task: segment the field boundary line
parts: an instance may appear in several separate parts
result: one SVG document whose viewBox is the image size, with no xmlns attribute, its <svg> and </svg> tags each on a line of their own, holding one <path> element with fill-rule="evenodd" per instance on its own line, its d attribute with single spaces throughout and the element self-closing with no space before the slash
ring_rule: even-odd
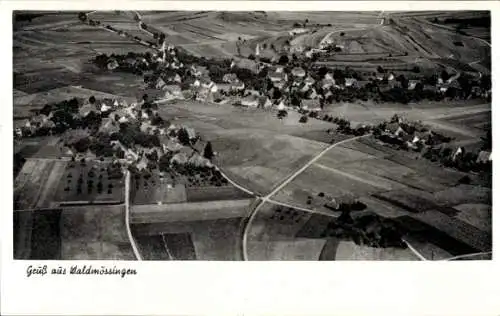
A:
<svg viewBox="0 0 500 316">
<path fill-rule="evenodd" d="M 129 201 L 130 189 L 130 171 L 128 170 L 126 171 L 125 188 L 125 221 L 128 237 L 133 250 L 135 256 L 138 261 L 142 261 L 142 257 L 139 251 L 134 238 L 131 231 L 130 226 L 130 205 Z"/>
<path fill-rule="evenodd" d="M 171 254 L 168 248 L 164 233 L 161 234 L 164 247 L 170 260 L 175 260 L 173 256 Z"/>
<path fill-rule="evenodd" d="M 407 241 L 403 238 L 402 239 L 402 240 L 415 255 L 422 261 L 429 261 L 420 253 Z"/>
<path fill-rule="evenodd" d="M 487 251 L 489 252 L 481 252 L 468 254 L 460 255 L 445 259 L 439 260 L 440 261 L 450 261 L 458 259 L 472 257 L 481 255 L 485 255 L 492 254 L 492 251 Z"/>
</svg>

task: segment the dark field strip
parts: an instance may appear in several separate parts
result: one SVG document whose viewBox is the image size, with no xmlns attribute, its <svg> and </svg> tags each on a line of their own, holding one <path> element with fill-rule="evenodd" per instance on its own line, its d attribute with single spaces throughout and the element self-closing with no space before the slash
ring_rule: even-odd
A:
<svg viewBox="0 0 500 316">
<path fill-rule="evenodd" d="M 136 236 L 135 239 L 139 247 L 139 251 L 141 255 L 144 260 L 170 260 L 165 248 L 163 240 L 162 235 L 156 235 L 154 236 Z"/>
<path fill-rule="evenodd" d="M 35 260 L 61 260 L 61 229 L 60 225 L 61 215 L 61 210 L 49 210 L 47 211 L 37 211 L 33 212 L 33 224 L 31 236 L 31 252 L 30 259 Z"/>
<path fill-rule="evenodd" d="M 453 237 L 435 227 L 414 218 L 405 215 L 394 219 L 407 233 L 416 239 L 429 242 L 455 256 L 478 252 L 481 250 L 476 249 L 468 244 Z"/>
<path fill-rule="evenodd" d="M 19 212 L 13 212 L 13 245 L 14 259 L 18 260 L 21 259 L 29 259 L 31 250 L 31 236 L 33 224 L 33 212 L 29 211 L 25 211 Z"/>
<path fill-rule="evenodd" d="M 420 197 L 408 195 L 406 200 L 402 201 L 397 197 L 393 198 L 382 193 L 383 194 L 372 194 L 371 196 L 382 201 L 387 202 L 405 210 L 412 213 L 420 213 L 432 208 L 437 207 L 437 206 L 433 201 L 425 200 Z"/>
<path fill-rule="evenodd" d="M 251 196 L 245 192 L 238 189 L 235 187 L 229 186 L 227 187 L 210 187 L 200 188 L 186 187 L 186 193 L 188 202 L 199 202 L 215 200 L 225 200 L 244 199 L 251 198 Z"/>
<path fill-rule="evenodd" d="M 436 228 L 454 238 L 462 242 L 479 251 L 491 251 L 492 247 L 492 241 L 491 234 L 483 231 L 467 223 L 455 218 L 447 216 L 440 212 L 433 210 L 411 216 L 420 221 Z"/>
<path fill-rule="evenodd" d="M 166 245 L 174 260 L 196 260 L 196 255 L 192 238 L 190 233 L 179 233 L 177 234 L 163 234 L 163 238 Z"/>
</svg>

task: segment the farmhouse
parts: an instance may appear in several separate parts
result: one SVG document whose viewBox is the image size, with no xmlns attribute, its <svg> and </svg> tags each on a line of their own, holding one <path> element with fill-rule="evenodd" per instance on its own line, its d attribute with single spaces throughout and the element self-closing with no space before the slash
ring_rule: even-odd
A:
<svg viewBox="0 0 500 316">
<path fill-rule="evenodd" d="M 345 87 L 350 87 L 357 88 L 358 86 L 358 81 L 354 78 L 346 78 L 345 81 Z"/>
<path fill-rule="evenodd" d="M 168 100 L 180 99 L 184 99 L 184 95 L 182 93 L 180 86 L 176 85 L 167 85 L 164 87 L 165 95 L 164 93 L 164 98 Z"/>
<path fill-rule="evenodd" d="M 458 147 L 454 152 L 452 155 L 451 159 L 452 161 L 456 161 L 457 158 L 463 155 L 464 151 L 463 147 Z"/>
<path fill-rule="evenodd" d="M 162 148 L 165 153 L 170 152 L 176 152 L 180 150 L 183 146 L 177 142 L 167 137 L 160 137 L 160 141 L 162 145 Z"/>
<path fill-rule="evenodd" d="M 97 112 L 92 104 L 88 103 L 85 103 L 79 110 L 79 114 L 81 117 L 85 117 L 91 113 L 89 112 Z"/>
<path fill-rule="evenodd" d="M 113 59 L 107 63 L 107 67 L 109 70 L 113 70 L 119 67 L 119 66 L 118 62 L 114 59 Z"/>
<path fill-rule="evenodd" d="M 477 158 L 476 163 L 487 163 L 490 161 L 492 161 L 492 156 L 491 152 L 487 151 L 480 151 Z"/>
<path fill-rule="evenodd" d="M 420 82 L 419 80 L 409 80 L 408 86 L 408 90 L 414 90 L 416 88 L 417 84 L 421 83 Z"/>
<path fill-rule="evenodd" d="M 260 108 L 264 108 L 266 109 L 271 107 L 272 105 L 271 100 L 270 102 L 270 98 L 264 95 L 259 97 L 259 103 L 258 107 Z"/>
<path fill-rule="evenodd" d="M 224 75 L 222 80 L 226 83 L 239 83 L 239 80 L 236 74 L 232 73 L 229 73 Z"/>
<path fill-rule="evenodd" d="M 101 123 L 101 125 L 99 129 L 99 132 L 110 134 L 117 132 L 119 132 L 119 128 L 111 118 L 104 118 Z"/>
<path fill-rule="evenodd" d="M 300 67 L 294 67 L 291 72 L 294 77 L 298 77 L 301 78 L 305 77 L 306 73 L 304 69 Z"/>
<path fill-rule="evenodd" d="M 288 79 L 288 78 L 287 74 L 282 71 L 279 71 L 275 70 L 277 71 L 272 71 L 268 73 L 268 78 L 274 83 L 282 81 L 287 81 Z"/>
<path fill-rule="evenodd" d="M 100 108 L 100 112 L 103 113 L 110 111 L 112 108 L 113 107 L 106 105 L 108 104 L 102 103 Z"/>
<path fill-rule="evenodd" d="M 176 75 L 173 75 L 167 78 L 167 81 L 170 83 L 182 83 L 182 79 L 180 75 L 177 73 L 174 74 Z"/>
<path fill-rule="evenodd" d="M 155 86 L 156 89 L 162 89 L 164 88 L 166 84 L 164 80 L 161 77 L 157 79 Z"/>
<path fill-rule="evenodd" d="M 190 127 L 183 127 L 187 133 L 190 140 L 196 139 L 197 136 L 194 128 Z"/>
<path fill-rule="evenodd" d="M 147 168 L 148 164 L 148 159 L 144 157 L 143 156 L 137 164 L 136 167 L 139 171 L 145 170 Z"/>
<path fill-rule="evenodd" d="M 312 86 L 315 82 L 315 81 L 309 74 L 304 80 L 305 85 L 310 86 Z"/>
<path fill-rule="evenodd" d="M 245 88 L 245 84 L 243 82 L 239 81 L 238 82 L 232 83 L 230 89 L 232 91 L 243 91 Z"/>
<path fill-rule="evenodd" d="M 187 155 L 184 153 L 176 153 L 172 158 L 170 162 L 173 164 L 176 164 L 183 165 L 187 163 L 188 159 Z"/>
<path fill-rule="evenodd" d="M 194 153 L 188 160 L 187 162 L 192 165 L 198 167 L 210 167 L 212 166 L 211 162 L 207 159 L 203 157 L 197 153 Z"/>
<path fill-rule="evenodd" d="M 259 103 L 259 99 L 255 95 L 251 95 L 246 97 L 241 100 L 241 105 L 248 107 L 258 107 Z"/>
</svg>

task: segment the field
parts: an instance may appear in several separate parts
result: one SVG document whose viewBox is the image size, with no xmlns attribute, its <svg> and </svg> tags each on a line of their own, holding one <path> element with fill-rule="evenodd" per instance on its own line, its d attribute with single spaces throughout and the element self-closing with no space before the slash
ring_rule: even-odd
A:
<svg viewBox="0 0 500 316">
<path fill-rule="evenodd" d="M 15 202 L 14 209 L 19 210 L 42 208 L 51 208 L 55 198 L 55 193 L 58 186 L 67 166 L 67 162 L 63 161 L 46 159 L 28 159 L 19 173 L 14 182 L 14 192 Z"/>
<path fill-rule="evenodd" d="M 470 250 L 487 251 L 491 248 L 491 188 L 484 185 L 479 176 L 471 175 L 472 185 L 458 184 L 458 180 L 467 174 L 461 172 L 441 167 L 421 158 L 417 160 L 411 153 L 395 150 L 376 143 L 373 139 L 366 138 L 350 142 L 334 148 L 279 192 L 274 198 L 282 202 L 307 208 L 327 211 L 325 198 L 317 196 L 322 192 L 330 197 L 337 198 L 350 195 L 357 198 L 366 205 L 368 209 L 382 216 L 394 218 L 411 218 L 412 223 L 416 221 L 425 227 L 425 233 L 419 234 L 428 238 L 419 242 L 419 247 L 428 248 L 430 242 L 444 247 L 434 253 L 444 252 L 462 254 Z M 416 232 L 408 228 L 411 236 Z M 308 196 L 313 198 L 308 203 Z"/>
<path fill-rule="evenodd" d="M 134 205 L 131 209 L 131 223 L 135 224 L 148 223 L 175 222 L 202 220 L 210 220 L 230 218 L 241 217 L 245 217 L 248 212 L 248 208 L 252 200 L 248 199 L 239 200 L 217 201 L 185 203 L 174 203 L 163 205 Z"/>
<path fill-rule="evenodd" d="M 76 207 L 59 210 L 27 211 L 18 211 L 14 213 L 14 225 L 15 229 L 14 236 L 15 245 L 14 258 L 19 259 L 54 260 L 130 260 L 134 259 L 131 247 L 128 240 L 125 227 L 125 218 L 123 206 Z"/>
<path fill-rule="evenodd" d="M 178 102 L 159 110 L 167 117 L 173 117 L 172 122 L 177 125 L 187 125 L 193 127 L 204 136 L 204 139 L 211 142 L 214 149 L 217 153 L 216 164 L 222 166 L 223 171 L 239 183 L 244 186 L 262 193 L 268 190 L 292 171 L 299 167 L 317 152 L 326 147 L 326 143 L 304 138 L 310 136 L 317 138 L 317 135 L 310 135 L 309 132 L 324 133 L 336 125 L 318 120 L 312 120 L 307 124 L 298 124 L 299 116 L 296 112 L 289 112 L 289 117 L 281 121 L 267 111 L 252 109 L 243 109 L 226 105 L 206 104 L 191 102 Z M 301 135 L 301 137 L 290 135 Z"/>
<path fill-rule="evenodd" d="M 131 209 L 131 226 L 134 237 L 138 242 L 141 254 L 146 260 L 195 260 L 241 260 L 241 240 L 242 224 L 248 215 L 253 200 L 247 198 L 238 200 L 221 200 L 205 202 L 182 203 L 161 205 L 134 205 Z"/>
<path fill-rule="evenodd" d="M 257 63 L 245 59 L 259 47 L 263 57 L 279 57 L 288 45 L 293 49 L 316 48 L 329 41 L 341 51 L 319 58 L 315 66 L 354 69 L 369 79 L 380 68 L 411 78 L 446 71 L 491 74 L 490 30 L 480 23 L 490 13 L 383 12 L 224 12 L 214 11 L 142 12 L 100 11 L 91 13 L 91 18 L 101 21 L 101 27 L 88 26 L 78 21 L 77 12 L 41 13 L 30 20 L 17 19 L 13 26 L 13 112 L 16 125 L 46 104 L 74 98 L 104 97 L 125 99 L 129 104 L 148 91 L 141 76 L 98 69 L 90 60 L 101 53 L 113 54 L 154 50 L 104 28 L 107 24 L 145 40 L 154 40 L 149 32 L 164 32 L 168 43 L 185 49 L 195 55 L 210 58 L 234 58 L 238 65 L 247 64 L 254 68 Z M 368 207 L 357 215 L 370 212 L 393 219 L 405 233 L 405 240 L 427 258 L 442 259 L 467 253 L 491 251 L 492 182 L 487 175 L 467 174 L 431 163 L 415 153 L 394 150 L 368 137 L 334 147 L 280 190 L 272 199 L 313 210 L 322 215 L 265 204 L 249 227 L 248 254 L 250 260 L 417 260 L 410 249 L 368 247 L 355 241 L 333 238 L 328 227 L 341 214 L 324 206 L 330 198 L 355 197 Z M 90 205 L 56 210 L 60 203 L 118 204 L 124 201 L 124 180 L 110 178 L 106 171 L 107 163 L 69 162 L 62 150 L 63 138 L 49 137 L 24 140 L 15 144 L 14 150 L 28 159 L 14 182 L 15 226 L 20 228 L 14 237 L 17 258 L 48 259 L 134 259 L 124 225 L 123 207 L 116 205 Z M 241 242 L 244 225 L 255 202 L 252 197 L 227 184 L 217 187 L 198 177 L 161 178 L 154 174 L 151 178 L 134 178 L 131 187 L 131 219 L 133 232 L 145 260 L 242 260 Z M 188 101 L 159 104 L 159 113 L 173 124 L 193 127 L 207 141 L 211 141 L 215 154 L 214 163 L 236 183 L 260 195 L 267 194 L 329 145 L 347 139 L 345 135 L 330 135 L 326 130 L 338 128 L 336 124 L 310 118 L 306 124 L 299 123 L 300 114 L 290 110 L 286 118 L 278 120 L 274 111 Z M 480 139 L 492 125 L 491 105 L 472 100 L 443 103 L 425 102 L 417 104 L 378 104 L 371 101 L 326 105 L 323 114 L 349 119 L 353 128 L 359 124 L 376 124 L 398 113 L 411 120 L 420 120 L 434 130 L 454 138 L 449 146 L 477 150 L 481 144 Z M 134 18 L 140 15 L 150 31 L 140 30 Z M 466 174 L 471 178 L 471 185 L 458 184 Z M 459 32 L 460 20 L 469 23 Z M 413 72 L 413 66 L 419 66 L 420 73 Z"/>
<path fill-rule="evenodd" d="M 243 218 L 230 218 L 228 219 L 221 219 L 201 221 L 175 222 L 152 224 L 133 224 L 132 229 L 135 238 L 139 245 L 141 255 L 147 260 L 241 260 L 241 238 L 242 222 Z"/>
<path fill-rule="evenodd" d="M 266 204 L 260 211 L 251 225 L 248 237 L 248 254 L 249 260 L 306 260 L 310 261 L 329 260 L 419 260 L 409 249 L 389 248 L 376 248 L 364 245 L 358 245 L 351 240 L 338 239 L 328 235 L 328 226 L 335 219 L 328 216 L 316 214 L 312 215 L 298 210 Z"/>
<path fill-rule="evenodd" d="M 68 12 L 55 15 L 47 13 L 28 22 L 14 22 L 13 51 L 14 88 L 26 94 L 14 97 L 14 117 L 24 117 L 29 115 L 29 111 L 50 102 L 54 102 L 81 96 L 87 98 L 92 95 L 111 97 L 131 97 L 132 87 L 140 88 L 142 84 L 142 78 L 135 76 L 118 76 L 97 70 L 95 66 L 89 64 L 89 60 L 99 53 L 126 53 L 130 51 L 141 52 L 150 50 L 145 47 L 107 30 L 82 24 L 77 17 L 77 12 Z M 134 21 L 128 18 L 129 23 Z"/>
<path fill-rule="evenodd" d="M 80 162 L 69 162 L 66 169 L 60 176 L 60 180 L 55 197 L 56 201 L 63 203 L 104 203 L 115 204 L 123 202 L 124 196 L 124 181 L 123 177 L 118 178 L 111 176 L 108 170 L 109 163 L 99 162 L 87 162 L 83 164 Z M 79 190 L 79 183 L 81 183 L 81 189 Z"/>
<path fill-rule="evenodd" d="M 103 206 L 89 207 L 84 207 L 68 208 L 63 210 L 61 218 L 61 238 L 62 242 L 61 253 L 61 259 L 66 260 L 133 260 L 134 256 L 126 233 L 124 207 L 122 206 Z"/>
</svg>

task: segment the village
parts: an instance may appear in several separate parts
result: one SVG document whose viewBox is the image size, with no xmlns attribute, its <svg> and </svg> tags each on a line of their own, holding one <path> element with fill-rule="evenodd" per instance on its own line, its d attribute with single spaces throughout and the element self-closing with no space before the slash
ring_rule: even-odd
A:
<svg viewBox="0 0 500 316">
<path fill-rule="evenodd" d="M 188 166 L 188 169 L 216 170 L 211 161 L 216 154 L 210 142 L 203 143 L 200 136 L 194 129 L 187 126 L 176 126 L 160 116 L 158 112 L 159 107 L 167 107 L 173 102 L 183 100 L 265 110 L 281 119 L 291 110 L 301 114 L 299 123 L 306 124 L 309 118 L 331 122 L 337 125 L 336 133 L 358 136 L 371 133 L 380 141 L 404 150 L 412 150 L 433 161 L 440 161 L 448 167 L 457 167 L 462 170 L 481 170 L 490 166 L 491 156 L 488 146 L 474 152 L 466 152 L 463 147 L 450 148 L 442 145 L 452 140 L 423 126 L 418 122 L 410 122 L 397 116 L 377 126 L 361 124 L 353 128 L 346 118 L 322 114 L 325 105 L 337 102 L 371 98 L 378 102 L 413 102 L 415 98 L 427 97 L 435 100 L 467 98 L 490 99 L 491 87 L 485 75 L 465 73 L 448 74 L 445 70 L 438 74 L 416 80 L 379 69 L 367 80 L 361 80 L 360 74 L 348 69 L 330 69 L 324 66 L 318 67 L 313 61 L 324 55 L 343 49 L 328 40 L 318 48 L 301 49 L 284 46 L 279 59 L 260 58 L 260 45 L 255 46 L 255 54 L 246 59 L 218 60 L 194 57 L 177 46 L 168 44 L 164 34 L 155 36 L 158 53 L 148 52 L 144 54 L 130 52 L 126 55 L 98 55 L 92 62 L 105 71 L 121 71 L 130 72 L 144 77 L 145 89 L 141 100 L 128 104 L 125 100 L 111 99 L 66 100 L 57 105 L 46 105 L 37 115 L 16 123 L 14 134 L 17 138 L 58 134 L 72 129 L 85 131 L 72 143 L 66 142 L 61 150 L 64 156 L 73 160 L 110 160 L 138 173 L 156 170 L 163 176 L 173 166 Z M 299 34 L 301 30 L 294 30 L 291 35 Z M 330 134 L 335 130 L 329 129 L 324 132 Z M 468 163 L 456 163 L 463 159 Z"/>
<path fill-rule="evenodd" d="M 321 229 L 308 232 L 307 243 L 336 237 L 354 247 L 382 248 L 413 258 L 422 258 L 407 240 L 407 234 L 418 235 L 405 221 L 408 216 L 426 222 L 433 242 L 453 255 L 488 250 L 487 232 L 476 232 L 470 240 L 462 236 L 462 227 L 455 216 L 468 201 L 441 197 L 441 192 L 472 190 L 470 201 L 487 204 L 489 176 L 492 169 L 491 136 L 487 106 L 491 99 L 491 75 L 472 68 L 411 63 L 405 68 L 393 69 L 391 65 L 365 68 L 343 66 L 331 61 L 351 54 L 339 38 L 346 36 L 343 31 L 333 31 L 315 46 L 299 45 L 297 40 L 330 25 L 305 21 L 278 35 L 275 43 L 243 36 L 234 38 L 237 54 L 219 57 L 198 55 L 191 51 L 189 44 L 175 44 L 168 35 L 143 21 L 139 13 L 127 13 L 140 28 L 132 33 L 98 20 L 99 14 L 83 13 L 78 15 L 85 28 L 92 29 L 133 42 L 136 48 L 94 53 L 84 61 L 85 72 L 101 79 L 100 86 L 69 86 L 64 98 L 46 98 L 55 102 L 30 101 L 28 114 L 14 119 L 14 164 L 15 187 L 14 208 L 41 216 L 36 210 L 44 210 L 57 223 L 59 216 L 76 221 L 64 230 L 78 240 L 78 211 L 117 216 L 124 212 L 126 219 L 122 226 L 132 249 L 127 253 L 138 260 L 164 260 L 212 258 L 220 260 L 246 260 L 274 255 L 255 249 L 266 244 L 266 230 L 298 230 L 316 216 L 321 218 Z M 107 90 L 106 83 L 121 84 L 121 93 Z M 392 58 L 394 52 L 376 54 L 380 60 Z M 459 241 L 441 238 L 441 229 Z M 24 241 L 20 251 L 34 248 Z M 221 249 L 209 249 L 213 239 Z M 119 19 L 121 13 L 104 13 Z M 469 133 L 462 128 L 469 126 L 474 130 Z M 71 244 L 72 252 L 79 246 Z"/>
</svg>

